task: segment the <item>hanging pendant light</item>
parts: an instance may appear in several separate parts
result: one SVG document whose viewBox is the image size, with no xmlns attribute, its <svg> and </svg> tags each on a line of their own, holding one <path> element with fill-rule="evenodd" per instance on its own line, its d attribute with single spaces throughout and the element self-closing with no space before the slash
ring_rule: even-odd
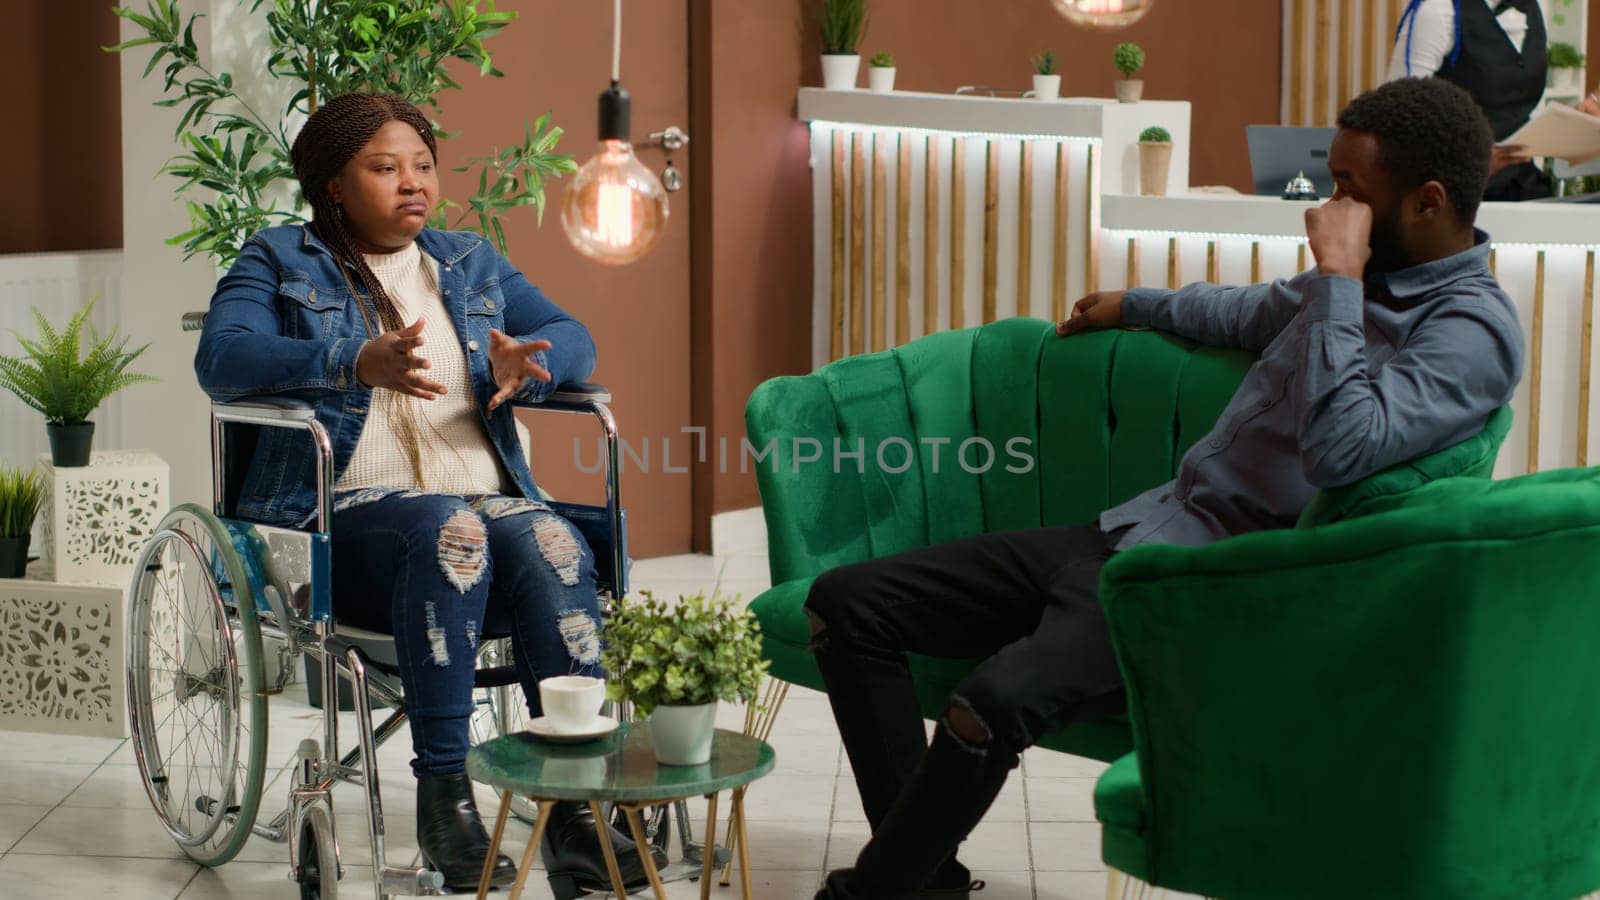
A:
<svg viewBox="0 0 1600 900">
<path fill-rule="evenodd" d="M 614 0 L 613 64 L 611 87 L 599 97 L 599 146 L 596 154 L 580 168 L 567 188 L 562 214 L 563 227 L 574 247 L 587 256 L 606 265 L 625 265 L 647 254 L 663 235 L 669 211 L 666 192 L 657 176 L 637 160 L 630 139 L 630 97 L 620 85 L 621 0 Z"/>
<path fill-rule="evenodd" d="M 1053 6 L 1072 23 L 1079 26 L 1097 30 L 1114 30 L 1129 26 L 1140 20 L 1154 4 L 1155 0 L 1051 0 Z"/>
</svg>

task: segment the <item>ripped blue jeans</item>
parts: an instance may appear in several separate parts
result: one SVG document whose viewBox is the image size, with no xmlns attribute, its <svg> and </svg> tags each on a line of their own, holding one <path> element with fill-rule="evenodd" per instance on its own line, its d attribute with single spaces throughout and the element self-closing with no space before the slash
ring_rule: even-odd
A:
<svg viewBox="0 0 1600 900">
<path fill-rule="evenodd" d="M 394 634 L 415 753 L 412 765 L 417 777 L 463 772 L 469 739 L 475 659 L 480 638 L 509 635 L 531 716 L 540 716 L 537 682 L 542 678 L 570 674 L 600 676 L 600 613 L 592 552 L 576 528 L 540 501 L 500 496 L 467 497 L 411 491 L 363 490 L 339 495 L 333 518 L 333 595 L 336 617 L 344 623 Z"/>
</svg>

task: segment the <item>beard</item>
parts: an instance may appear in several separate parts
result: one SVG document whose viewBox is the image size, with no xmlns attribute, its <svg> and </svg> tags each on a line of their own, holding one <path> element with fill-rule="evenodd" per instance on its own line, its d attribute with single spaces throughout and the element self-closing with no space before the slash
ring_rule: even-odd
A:
<svg viewBox="0 0 1600 900">
<path fill-rule="evenodd" d="M 1405 246 L 1400 223 L 1399 210 L 1397 205 L 1382 219 L 1374 218 L 1369 239 L 1370 258 L 1365 268 L 1367 274 L 1385 273 L 1406 267 L 1409 255 Z"/>
</svg>

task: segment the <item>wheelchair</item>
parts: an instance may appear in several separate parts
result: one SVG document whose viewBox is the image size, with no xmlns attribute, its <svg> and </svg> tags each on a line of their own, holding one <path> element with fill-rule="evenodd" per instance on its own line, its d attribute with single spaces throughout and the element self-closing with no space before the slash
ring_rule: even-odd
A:
<svg viewBox="0 0 1600 900">
<path fill-rule="evenodd" d="M 288 845 L 290 875 L 304 898 L 336 898 L 342 870 L 332 802 L 333 785 L 343 781 L 363 788 L 376 898 L 444 894 L 441 874 L 422 868 L 388 864 L 376 748 L 402 728 L 407 718 L 391 636 L 339 625 L 332 614 L 330 535 L 334 495 L 331 439 L 307 403 L 286 398 L 261 397 L 211 405 L 212 509 L 189 503 L 170 510 L 138 557 L 130 593 L 126 669 L 131 741 L 146 793 L 164 829 L 190 858 L 208 867 L 224 864 L 237 854 L 252 834 Z M 594 417 L 606 438 L 604 507 L 545 500 L 583 533 L 595 555 L 603 614 L 627 596 L 626 515 L 621 506 L 617 429 L 602 385 L 564 384 L 533 409 Z M 309 529 L 274 527 L 239 519 L 233 503 L 262 428 L 303 431 L 316 448 L 317 509 Z M 259 821 L 267 765 L 267 697 L 283 692 L 302 656 L 307 658 L 308 692 L 322 698 L 322 741 L 307 738 L 298 748 L 285 808 L 269 821 Z M 475 676 L 474 742 L 520 730 L 527 711 L 506 637 L 484 635 Z M 681 807 L 656 809 L 648 828 L 652 845 L 665 851 L 675 817 L 684 857 L 662 873 L 671 880 L 698 876 L 703 858 Z M 338 710 L 341 684 L 347 684 L 357 723 L 355 745 L 341 753 Z M 266 636 L 280 647 L 276 677 L 266 677 Z M 184 315 L 184 331 L 201 329 L 205 312 Z M 374 700 L 391 710 L 381 723 L 373 723 Z M 511 810 L 531 822 L 537 811 L 526 804 Z M 712 847 L 720 864 L 728 850 Z"/>
</svg>

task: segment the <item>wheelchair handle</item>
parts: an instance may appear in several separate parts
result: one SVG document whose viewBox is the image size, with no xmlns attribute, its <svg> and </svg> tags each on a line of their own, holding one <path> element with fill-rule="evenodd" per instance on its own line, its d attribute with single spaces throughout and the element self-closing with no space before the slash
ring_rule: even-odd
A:
<svg viewBox="0 0 1600 900">
<path fill-rule="evenodd" d="M 182 331 L 186 332 L 202 330 L 207 317 L 207 311 L 192 311 L 182 314 L 181 321 Z"/>
</svg>

